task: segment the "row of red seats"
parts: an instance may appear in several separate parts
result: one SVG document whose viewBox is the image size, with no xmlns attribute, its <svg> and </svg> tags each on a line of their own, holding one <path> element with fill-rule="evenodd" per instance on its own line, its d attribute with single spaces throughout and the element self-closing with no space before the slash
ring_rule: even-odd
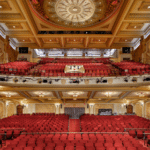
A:
<svg viewBox="0 0 150 150">
<path fill-rule="evenodd" d="M 150 128 L 150 121 L 144 118 L 136 116 L 125 116 L 127 115 L 121 116 L 101 116 L 87 115 L 83 115 L 80 117 L 81 125 L 81 131 L 84 132 L 124 132 L 125 130 L 125 128 Z M 89 121 L 90 119 L 90 123 Z"/>
<path fill-rule="evenodd" d="M 73 149 L 80 150 L 106 150 L 145 150 L 148 148 L 143 147 L 143 145 L 139 143 L 139 141 L 126 134 L 110 134 L 112 135 L 106 134 L 58 134 L 51 134 L 45 135 L 47 134 L 40 135 L 34 134 L 36 135 L 22 135 L 18 137 L 12 141 L 10 143 L 4 150 L 52 150 L 58 150 L 56 149 L 63 150 L 75 150 Z M 84 140 L 80 138 L 78 137 L 84 137 Z M 97 138 L 97 139 L 94 138 L 98 137 Z"/>
<path fill-rule="evenodd" d="M 36 65 L 37 65 L 37 63 L 33 63 L 21 61 L 19 62 L 10 62 L 5 64 L 1 64 L 0 66 L 0 70 L 1 74 L 10 74 L 23 75 L 27 75 L 27 72 Z"/>
<path fill-rule="evenodd" d="M 68 132 L 68 124 L 69 116 L 67 115 L 56 115 L 50 114 L 52 115 L 25 115 L 13 116 L 6 118 L 2 119 L 0 123 L 0 128 L 25 128 L 25 131 L 30 132 Z"/>
<path fill-rule="evenodd" d="M 126 62 L 115 63 L 111 63 L 120 70 L 122 76 L 123 75 L 136 75 L 149 74 L 150 72 L 150 65 L 146 64 L 138 63 L 140 62 L 136 62 L 130 61 L 132 62 L 128 62 L 124 61 Z"/>
</svg>

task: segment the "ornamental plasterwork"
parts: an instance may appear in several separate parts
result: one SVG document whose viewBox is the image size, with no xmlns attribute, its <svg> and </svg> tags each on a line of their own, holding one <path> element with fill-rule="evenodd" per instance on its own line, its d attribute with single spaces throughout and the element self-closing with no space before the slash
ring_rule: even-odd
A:
<svg viewBox="0 0 150 150">
<path fill-rule="evenodd" d="M 119 10 L 121 2 L 123 2 L 123 0 L 29 0 L 29 5 L 32 11 L 41 19 L 45 22 L 49 24 L 61 26 L 66 27 L 76 28 L 93 26 L 101 23 L 105 21 L 114 15 L 117 10 Z"/>
</svg>

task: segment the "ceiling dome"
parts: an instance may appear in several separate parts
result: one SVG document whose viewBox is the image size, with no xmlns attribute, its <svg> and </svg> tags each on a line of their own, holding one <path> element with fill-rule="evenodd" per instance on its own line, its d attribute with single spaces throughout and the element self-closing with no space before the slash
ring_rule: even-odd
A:
<svg viewBox="0 0 150 150">
<path fill-rule="evenodd" d="M 41 19 L 47 23 L 57 26 L 67 27 L 72 28 L 80 28 L 92 26 L 99 24 L 110 18 L 119 8 L 120 4 L 122 0 L 29 0 L 29 5 L 32 11 Z"/>
</svg>

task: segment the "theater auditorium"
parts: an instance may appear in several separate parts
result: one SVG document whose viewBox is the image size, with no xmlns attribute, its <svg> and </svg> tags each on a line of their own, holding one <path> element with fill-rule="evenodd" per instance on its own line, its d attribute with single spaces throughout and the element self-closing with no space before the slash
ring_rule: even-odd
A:
<svg viewBox="0 0 150 150">
<path fill-rule="evenodd" d="M 150 0 L 0 0 L 0 150 L 150 150 Z"/>
</svg>

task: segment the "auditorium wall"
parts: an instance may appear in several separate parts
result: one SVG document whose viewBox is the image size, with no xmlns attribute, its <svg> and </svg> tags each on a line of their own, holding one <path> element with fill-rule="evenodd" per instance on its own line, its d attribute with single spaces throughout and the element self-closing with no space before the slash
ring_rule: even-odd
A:
<svg viewBox="0 0 150 150">
<path fill-rule="evenodd" d="M 35 113 L 35 104 L 28 104 L 27 106 L 23 108 L 23 113 L 26 114 L 30 114 Z"/>
<path fill-rule="evenodd" d="M 53 104 L 35 104 L 35 112 L 38 113 L 55 113 L 55 105 Z"/>
<path fill-rule="evenodd" d="M 15 114 L 16 114 L 16 107 L 14 103 L 9 103 L 7 106 L 7 117 L 11 116 Z"/>
<path fill-rule="evenodd" d="M 150 119 L 150 103 L 146 103 L 146 118 Z"/>
<path fill-rule="evenodd" d="M 133 107 L 135 107 L 135 111 L 136 115 L 142 117 L 142 105 L 139 103 L 138 103 Z"/>
<path fill-rule="evenodd" d="M 1 101 L 0 103 L 0 118 L 1 120 L 4 116 L 4 105 Z"/>
</svg>

